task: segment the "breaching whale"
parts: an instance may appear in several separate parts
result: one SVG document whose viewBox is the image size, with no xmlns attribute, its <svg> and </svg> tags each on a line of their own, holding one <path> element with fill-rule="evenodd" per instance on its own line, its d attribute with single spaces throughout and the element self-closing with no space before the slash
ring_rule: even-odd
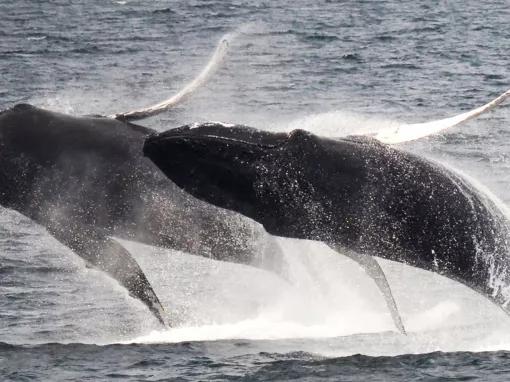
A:
<svg viewBox="0 0 510 382">
<path fill-rule="evenodd" d="M 385 277 L 374 256 L 399 262 L 444 275 L 468 286 L 508 311 L 507 303 L 510 299 L 510 259 L 508 251 L 509 224 L 495 204 L 462 177 L 442 165 L 382 143 L 374 137 L 355 136 L 333 139 L 323 138 L 302 130 L 274 133 L 237 125 L 207 123 L 198 125 L 188 125 L 149 137 L 144 144 L 144 153 L 172 180 L 184 190 L 197 198 L 225 209 L 236 211 L 262 224 L 269 233 L 279 236 L 322 241 L 359 263 L 375 281 L 384 295 L 397 327 L 405 331 Z M 397 136 L 403 131 L 396 129 L 392 137 L 387 131 L 383 138 L 393 142 L 405 141 Z M 483 111 L 489 110 L 508 96 L 508 92 L 487 105 Z M 415 138 L 421 134 L 409 134 L 409 125 L 403 136 Z M 473 113 L 463 113 L 464 120 L 471 118 Z M 459 123 L 459 119 L 452 118 L 452 125 Z M 446 123 L 441 119 L 442 129 Z"/>
<path fill-rule="evenodd" d="M 148 280 L 133 257 L 112 236 L 183 251 L 220 260 L 240 263 L 277 271 L 283 256 L 278 247 L 253 223 L 191 198 L 174 185 L 152 162 L 143 156 L 142 148 L 144 141 L 154 130 L 128 122 L 157 114 L 182 101 L 207 79 L 226 53 L 227 41 L 223 38 L 209 63 L 199 76 L 175 96 L 153 107 L 108 117 L 95 116 L 77 117 L 53 112 L 22 104 L 0 112 L 0 205 L 17 211 L 45 227 L 49 233 L 84 259 L 87 264 L 107 273 L 127 289 L 131 295 L 144 303 L 162 324 L 167 324 L 163 308 Z"/>
<path fill-rule="evenodd" d="M 0 205 L 17 211 L 45 227 L 49 233 L 84 259 L 89 265 L 106 272 L 126 288 L 132 296 L 142 301 L 160 321 L 164 321 L 163 309 L 147 279 L 134 259 L 112 236 L 221 260 L 239 263 L 277 271 L 281 253 L 276 244 L 272 246 L 265 233 L 251 222 L 189 197 L 173 184 L 142 152 L 144 140 L 153 130 L 134 124 L 103 117 L 75 117 L 48 111 L 21 104 L 0 113 Z"/>
</svg>

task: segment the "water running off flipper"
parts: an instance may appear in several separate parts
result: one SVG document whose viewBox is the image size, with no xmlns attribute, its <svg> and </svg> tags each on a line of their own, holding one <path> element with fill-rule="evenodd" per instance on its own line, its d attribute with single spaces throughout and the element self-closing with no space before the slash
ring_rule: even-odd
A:
<svg viewBox="0 0 510 382">
<path fill-rule="evenodd" d="M 195 79 L 176 94 L 169 98 L 155 105 L 146 108 L 130 111 L 109 116 L 111 118 L 115 118 L 121 120 L 127 120 L 129 121 L 138 120 L 154 116 L 163 112 L 181 103 L 209 79 L 219 66 L 226 54 L 232 35 L 228 34 L 222 37 L 212 57 L 199 75 Z"/>
<path fill-rule="evenodd" d="M 367 255 L 361 255 L 359 254 L 334 244 L 329 244 L 329 247 L 342 255 L 346 256 L 357 263 L 365 271 L 367 275 L 373 279 L 385 299 L 387 307 L 390 311 L 394 323 L 401 334 L 406 334 L 406 332 L 399 312 L 388 282 L 382 269 L 374 257 Z"/>
<path fill-rule="evenodd" d="M 421 123 L 411 124 L 399 124 L 383 129 L 374 134 L 373 137 L 383 143 L 390 144 L 396 144 L 414 140 L 428 136 L 473 119 L 491 110 L 506 100 L 510 95 L 510 90 L 507 91 L 488 103 L 470 111 L 448 118 Z"/>
<path fill-rule="evenodd" d="M 108 274 L 126 288 L 131 296 L 139 300 L 144 303 L 163 326 L 168 326 L 166 314 L 158 298 L 148 280 L 140 267 L 134 258 L 130 255 L 128 251 L 112 238 L 106 236 L 96 228 L 92 227 L 79 226 L 74 229 L 67 227 L 54 226 L 48 227 L 48 231 L 58 240 L 70 248 L 77 254 L 85 260 L 87 264 Z"/>
</svg>

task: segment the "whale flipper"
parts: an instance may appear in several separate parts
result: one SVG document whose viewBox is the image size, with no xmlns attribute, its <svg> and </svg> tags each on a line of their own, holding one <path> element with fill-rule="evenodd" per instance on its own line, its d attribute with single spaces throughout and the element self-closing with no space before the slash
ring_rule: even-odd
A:
<svg viewBox="0 0 510 382">
<path fill-rule="evenodd" d="M 386 301 L 387 306 L 390 312 L 395 325 L 402 334 L 406 334 L 406 332 L 399 312 L 388 282 L 382 269 L 376 259 L 369 255 L 362 255 L 333 244 L 328 244 L 330 248 L 342 255 L 346 256 L 357 263 L 365 271 L 367 275 L 373 279 Z"/>
<path fill-rule="evenodd" d="M 102 271 L 108 274 L 126 288 L 131 296 L 139 300 L 144 303 L 164 327 L 168 325 L 165 312 L 158 298 L 148 280 L 140 267 L 136 261 L 125 248 L 121 246 L 118 242 L 92 227 L 86 227 L 80 226 L 75 229 L 69 229 L 65 227 L 53 227 L 48 227 L 48 231 L 58 240 L 67 246 L 86 261 L 87 265 Z"/>
<path fill-rule="evenodd" d="M 378 131 L 373 137 L 383 143 L 390 144 L 394 144 L 406 142 L 414 140 L 434 134 L 446 129 L 468 121 L 475 118 L 480 115 L 493 109 L 497 106 L 505 101 L 510 95 L 510 90 L 507 91 L 486 104 L 472 110 L 451 117 L 422 123 L 408 124 L 398 124 Z"/>
<path fill-rule="evenodd" d="M 109 116 L 111 118 L 122 120 L 131 121 L 143 119 L 154 116 L 176 106 L 186 99 L 208 80 L 217 69 L 227 53 L 230 41 L 234 36 L 231 34 L 226 34 L 221 39 L 216 49 L 208 63 L 196 78 L 177 93 L 168 99 L 151 106 L 141 109 L 130 111 Z"/>
</svg>

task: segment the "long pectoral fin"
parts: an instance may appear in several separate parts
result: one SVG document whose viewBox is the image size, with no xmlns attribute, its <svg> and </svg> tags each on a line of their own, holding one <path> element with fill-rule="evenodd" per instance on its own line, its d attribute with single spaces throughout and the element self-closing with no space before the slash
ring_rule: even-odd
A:
<svg viewBox="0 0 510 382">
<path fill-rule="evenodd" d="M 448 128 L 461 124 L 477 117 L 493 109 L 510 97 L 510 90 L 507 91 L 486 104 L 472 110 L 447 118 L 420 123 L 410 124 L 397 124 L 381 130 L 374 134 L 374 138 L 386 144 L 396 144 L 410 141 L 438 133 Z"/>
<path fill-rule="evenodd" d="M 225 57 L 230 41 L 236 34 L 230 33 L 222 37 L 212 57 L 199 75 L 195 79 L 176 94 L 170 98 L 150 107 L 117 114 L 109 117 L 121 120 L 126 120 L 131 121 L 143 119 L 154 116 L 176 106 L 186 99 L 208 80 L 216 70 Z"/>
<path fill-rule="evenodd" d="M 143 302 L 160 322 L 164 327 L 168 325 L 166 318 L 166 314 L 158 298 L 153 289 L 139 265 L 126 249 L 113 239 L 105 235 L 101 232 L 91 227 L 79 227 L 79 229 L 75 229 L 48 227 L 48 231 L 58 240 L 70 248 L 87 262 L 87 264 L 106 273 L 119 282 L 122 286 L 126 288 L 131 296 Z"/>
<path fill-rule="evenodd" d="M 399 312 L 388 282 L 382 269 L 374 257 L 367 255 L 361 255 L 330 243 L 328 246 L 337 252 L 350 258 L 362 267 L 368 276 L 372 278 L 383 295 L 386 301 L 387 306 L 390 312 L 395 325 L 402 334 L 406 334 L 406 332 Z"/>
</svg>

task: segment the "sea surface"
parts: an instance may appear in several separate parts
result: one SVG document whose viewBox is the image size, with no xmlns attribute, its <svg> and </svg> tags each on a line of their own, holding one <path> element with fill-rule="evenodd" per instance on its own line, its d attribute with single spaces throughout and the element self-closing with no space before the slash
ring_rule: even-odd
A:
<svg viewBox="0 0 510 382">
<path fill-rule="evenodd" d="M 219 70 L 204 87 L 172 111 L 141 122 L 161 131 L 191 122 L 214 121 L 241 123 L 269 130 L 298 127 L 328 136 L 344 135 L 397 122 L 421 122 L 454 115 L 483 104 L 510 88 L 510 4 L 508 0 L 378 1 L 159 1 L 0 0 L 0 110 L 21 102 L 73 114 L 114 114 L 154 104 L 177 92 L 200 72 L 223 34 L 231 33 L 229 51 Z M 163 381 L 232 380 L 255 381 L 282 380 L 315 381 L 440 381 L 455 380 L 508 381 L 510 377 L 510 318 L 498 308 L 465 287 L 440 276 L 382 260 L 409 335 L 396 333 L 385 304 L 374 285 L 357 266 L 318 243 L 286 239 L 278 241 L 291 266 L 292 282 L 284 282 L 272 273 L 129 242 L 122 242 L 138 260 L 177 326 L 163 331 L 145 307 L 104 274 L 85 267 L 84 262 L 30 220 L 11 210 L 0 209 L 0 381 Z M 399 146 L 462 171 L 499 198 L 503 205 L 510 205 L 510 109 L 509 104 L 451 131 Z"/>
</svg>

